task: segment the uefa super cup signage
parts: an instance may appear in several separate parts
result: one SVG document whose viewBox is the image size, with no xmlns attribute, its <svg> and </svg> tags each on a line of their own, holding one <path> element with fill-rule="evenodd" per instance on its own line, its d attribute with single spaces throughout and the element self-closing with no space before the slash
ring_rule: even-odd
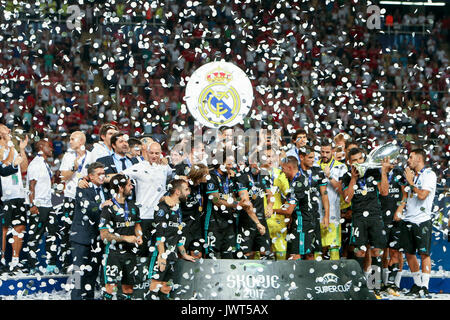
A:
<svg viewBox="0 0 450 320">
<path fill-rule="evenodd" d="M 193 117 L 203 125 L 211 128 L 230 127 L 243 122 L 243 120 L 248 113 L 253 103 L 253 91 L 251 83 L 245 72 L 235 65 L 225 61 L 206 63 L 194 72 L 187 83 L 185 99 L 188 109 Z"/>
</svg>

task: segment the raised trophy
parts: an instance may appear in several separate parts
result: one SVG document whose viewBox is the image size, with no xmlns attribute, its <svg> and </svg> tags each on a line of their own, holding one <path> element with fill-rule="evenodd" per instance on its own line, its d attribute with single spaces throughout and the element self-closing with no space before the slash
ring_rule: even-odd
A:
<svg viewBox="0 0 450 320">
<path fill-rule="evenodd" d="M 401 148 L 398 145 L 391 142 L 378 147 L 371 151 L 367 157 L 366 161 L 361 164 L 353 164 L 358 171 L 360 177 L 363 177 L 367 169 L 376 168 L 381 168 L 383 159 L 387 157 L 392 161 L 397 159 L 396 158 L 399 156 Z"/>
</svg>

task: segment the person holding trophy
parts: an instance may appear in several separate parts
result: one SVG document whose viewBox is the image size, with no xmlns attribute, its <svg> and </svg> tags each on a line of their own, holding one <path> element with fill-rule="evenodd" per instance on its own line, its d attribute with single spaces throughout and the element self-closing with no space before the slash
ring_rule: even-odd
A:
<svg viewBox="0 0 450 320">
<path fill-rule="evenodd" d="M 370 275 L 370 271 L 364 269 L 364 260 L 370 244 L 370 253 L 372 261 L 372 266 L 376 266 L 375 275 L 381 275 L 381 261 L 382 249 L 386 247 L 386 240 L 381 208 L 379 198 L 379 193 L 383 196 L 387 195 L 386 190 L 388 190 L 387 180 L 383 179 L 379 169 L 379 162 L 374 165 L 369 161 L 365 162 L 364 154 L 362 150 L 358 148 L 354 148 L 349 151 L 348 155 L 349 161 L 352 165 L 351 170 L 342 176 L 342 186 L 344 194 L 344 199 L 347 203 L 351 202 L 352 216 L 352 226 L 350 244 L 355 247 L 355 257 L 358 262 L 365 273 L 368 283 L 369 289 L 372 288 L 377 299 L 381 299 L 380 289 L 381 285 L 380 277 L 377 277 L 374 286 L 369 283 Z M 384 152 L 380 152 L 382 161 L 382 170 L 388 170 L 389 166 L 389 161 Z M 371 152 L 372 160 L 375 158 Z"/>
</svg>

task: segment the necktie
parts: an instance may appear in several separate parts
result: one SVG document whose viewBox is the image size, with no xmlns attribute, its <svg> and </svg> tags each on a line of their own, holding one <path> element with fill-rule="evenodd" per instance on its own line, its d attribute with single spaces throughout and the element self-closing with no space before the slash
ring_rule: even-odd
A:
<svg viewBox="0 0 450 320">
<path fill-rule="evenodd" d="M 95 190 L 98 196 L 99 197 L 97 201 L 100 202 L 102 202 L 101 192 L 101 188 L 100 187 L 96 187 Z"/>
<path fill-rule="evenodd" d="M 120 160 L 122 163 L 122 170 L 123 172 L 126 168 L 126 158 L 121 158 Z"/>
</svg>

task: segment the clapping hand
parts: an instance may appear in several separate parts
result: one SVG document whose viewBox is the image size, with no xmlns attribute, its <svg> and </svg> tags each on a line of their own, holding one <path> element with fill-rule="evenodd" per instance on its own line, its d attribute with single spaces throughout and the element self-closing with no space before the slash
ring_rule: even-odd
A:
<svg viewBox="0 0 450 320">
<path fill-rule="evenodd" d="M 27 135 L 26 135 L 24 139 L 22 140 L 21 138 L 19 145 L 20 150 L 25 150 L 26 146 L 28 145 L 29 139 Z"/>
<path fill-rule="evenodd" d="M 23 159 L 21 156 L 17 156 L 13 163 L 13 166 L 16 167 L 22 163 Z"/>
</svg>

